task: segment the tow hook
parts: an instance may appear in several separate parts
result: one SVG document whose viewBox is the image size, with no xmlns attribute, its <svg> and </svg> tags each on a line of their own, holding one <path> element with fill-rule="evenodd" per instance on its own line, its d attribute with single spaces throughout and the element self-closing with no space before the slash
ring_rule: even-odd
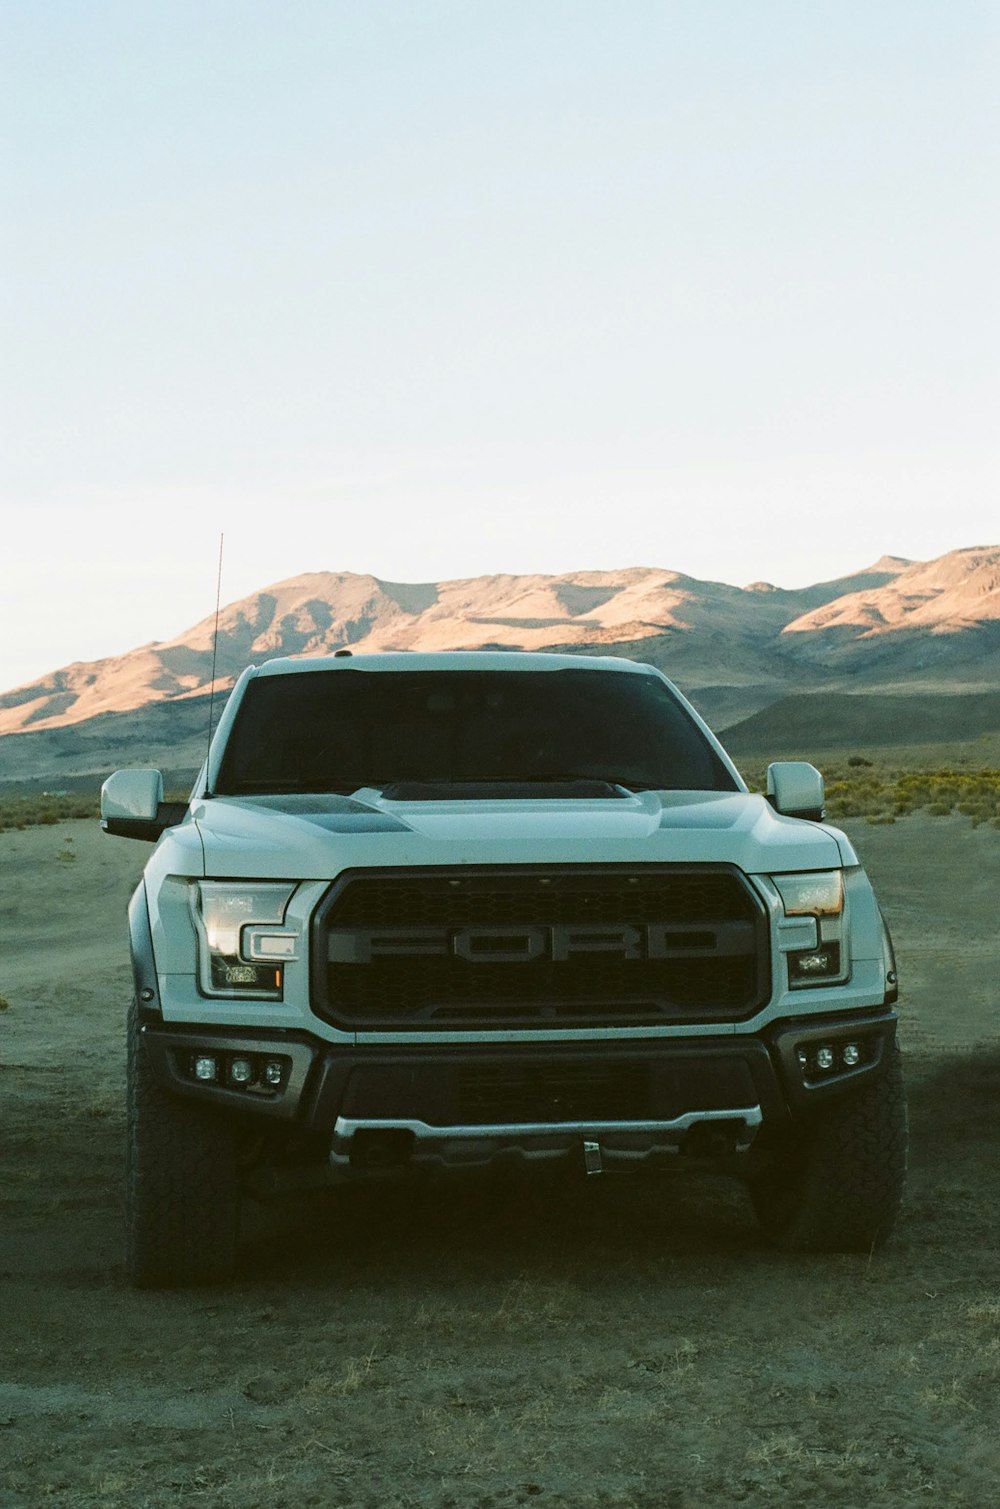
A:
<svg viewBox="0 0 1000 1509">
<path fill-rule="evenodd" d="M 585 1140 L 583 1143 L 584 1163 L 587 1175 L 593 1175 L 602 1174 L 603 1166 L 600 1143 L 593 1141 Z"/>
</svg>

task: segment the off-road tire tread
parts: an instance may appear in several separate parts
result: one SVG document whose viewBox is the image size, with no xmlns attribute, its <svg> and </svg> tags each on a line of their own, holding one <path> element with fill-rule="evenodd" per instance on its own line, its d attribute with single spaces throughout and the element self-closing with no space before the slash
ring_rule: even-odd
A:
<svg viewBox="0 0 1000 1509">
<path fill-rule="evenodd" d="M 237 1134 L 229 1124 L 205 1109 L 164 1092 L 155 1081 L 141 1036 L 137 1007 L 133 1001 L 128 1016 L 126 1191 L 126 1273 L 131 1285 L 140 1288 L 171 1287 L 224 1281 L 234 1274 L 238 1247 L 240 1195 Z"/>
<path fill-rule="evenodd" d="M 784 1250 L 868 1252 L 882 1245 L 891 1234 L 901 1202 L 907 1162 L 908 1134 L 906 1105 L 899 1051 L 894 1045 L 884 1075 L 858 1094 L 840 1103 L 809 1128 L 797 1150 L 777 1160 L 767 1173 L 750 1183 L 751 1197 L 760 1223 L 773 1243 Z"/>
</svg>

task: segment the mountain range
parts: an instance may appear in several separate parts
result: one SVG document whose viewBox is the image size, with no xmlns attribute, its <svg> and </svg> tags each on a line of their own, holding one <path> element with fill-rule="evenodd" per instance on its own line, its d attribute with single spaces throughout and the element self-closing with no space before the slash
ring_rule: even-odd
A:
<svg viewBox="0 0 1000 1509">
<path fill-rule="evenodd" d="M 806 698 L 815 724 L 817 692 L 845 696 L 965 696 L 1000 690 L 1000 545 L 963 548 L 924 563 L 888 556 L 853 574 L 800 589 L 782 589 L 761 581 L 739 588 L 653 567 L 524 576 L 501 575 L 425 584 L 401 584 L 353 573 L 312 572 L 278 582 L 226 606 L 219 615 L 217 647 L 214 614 L 167 642 L 153 642 L 116 657 L 68 666 L 0 695 L 0 782 L 46 781 L 148 760 L 180 771 L 200 764 L 215 648 L 216 709 L 244 665 L 276 656 L 325 654 L 335 650 L 550 649 L 630 655 L 661 667 L 678 683 L 717 730 L 729 729 L 744 744 L 757 715 L 770 711 Z"/>
</svg>

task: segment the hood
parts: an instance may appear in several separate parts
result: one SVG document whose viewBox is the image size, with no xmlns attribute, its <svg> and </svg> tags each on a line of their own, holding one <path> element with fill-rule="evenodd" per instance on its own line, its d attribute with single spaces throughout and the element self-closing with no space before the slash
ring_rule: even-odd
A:
<svg viewBox="0 0 1000 1509">
<path fill-rule="evenodd" d="M 779 816 L 761 796 L 735 792 L 645 792 L 612 798 L 487 800 L 390 800 L 372 788 L 348 796 L 312 795 L 221 797 L 197 801 L 191 811 L 204 847 L 205 874 L 221 877 L 324 880 L 352 868 L 475 864 L 670 863 L 732 863 L 748 873 L 825 869 L 858 862 L 845 836 L 824 825 Z"/>
</svg>

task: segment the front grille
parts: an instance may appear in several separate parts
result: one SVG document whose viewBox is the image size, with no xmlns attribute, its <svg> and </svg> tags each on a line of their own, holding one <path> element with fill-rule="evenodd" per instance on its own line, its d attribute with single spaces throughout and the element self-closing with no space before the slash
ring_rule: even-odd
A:
<svg viewBox="0 0 1000 1509">
<path fill-rule="evenodd" d="M 767 930 L 762 906 L 735 867 L 646 867 L 642 869 L 483 870 L 352 873 L 339 880 L 321 906 L 314 925 L 315 999 L 321 1012 L 339 1025 L 358 1030 L 480 1030 L 540 1026 L 654 1025 L 680 1021 L 734 1020 L 755 1010 L 768 995 Z"/>
</svg>

